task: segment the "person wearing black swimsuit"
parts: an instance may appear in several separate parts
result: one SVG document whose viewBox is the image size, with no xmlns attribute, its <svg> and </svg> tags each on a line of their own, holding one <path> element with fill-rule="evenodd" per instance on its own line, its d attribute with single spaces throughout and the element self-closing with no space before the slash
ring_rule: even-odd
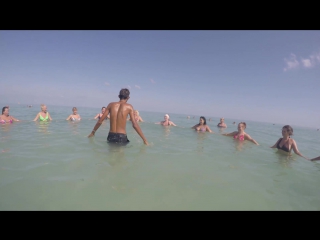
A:
<svg viewBox="0 0 320 240">
<path fill-rule="evenodd" d="M 293 136 L 293 130 L 291 126 L 289 125 L 285 125 L 282 129 L 282 134 L 283 138 L 281 138 L 270 148 L 276 148 L 283 151 L 288 153 L 290 156 L 292 148 L 294 152 L 294 153 L 308 160 L 310 160 L 310 159 L 302 155 L 299 151 L 296 143 L 295 140 L 290 137 L 292 134 Z"/>
</svg>

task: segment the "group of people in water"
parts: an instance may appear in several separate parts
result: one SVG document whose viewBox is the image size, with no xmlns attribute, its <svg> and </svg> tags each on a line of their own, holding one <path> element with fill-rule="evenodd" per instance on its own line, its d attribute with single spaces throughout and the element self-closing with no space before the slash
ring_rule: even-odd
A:
<svg viewBox="0 0 320 240">
<path fill-rule="evenodd" d="M 149 145 L 147 140 L 142 131 L 138 123 L 143 121 L 138 111 L 134 109 L 132 105 L 127 103 L 130 97 L 130 91 L 124 87 L 119 93 L 119 101 L 109 103 L 107 107 L 102 107 L 101 112 L 96 115 L 93 119 L 98 119 L 92 131 L 87 137 L 93 137 L 105 119 L 110 119 L 110 128 L 107 139 L 110 144 L 126 144 L 130 142 L 127 137 L 126 130 L 126 125 L 127 121 L 132 121 L 132 126 L 142 139 L 145 145 Z M 299 151 L 295 140 L 290 137 L 293 135 L 293 130 L 291 126 L 285 125 L 282 129 L 282 138 L 279 138 L 275 144 L 270 148 L 276 148 L 289 154 L 290 154 L 292 150 L 298 155 L 308 160 L 315 161 L 320 160 L 320 156 L 312 159 L 310 159 L 302 155 Z M 238 131 L 222 134 L 225 136 L 230 136 L 239 141 L 243 141 L 247 140 L 257 145 L 259 145 L 257 141 L 253 139 L 250 135 L 245 132 L 246 126 L 246 122 L 240 122 L 238 125 Z M 207 124 L 205 116 L 200 116 L 199 123 L 190 128 L 200 132 L 207 132 L 214 133 Z M 2 115 L 0 115 L 0 123 L 12 123 L 19 120 L 9 115 L 9 106 L 2 107 Z M 42 104 L 41 107 L 41 111 L 38 113 L 33 121 L 47 121 L 52 120 L 46 106 Z M 163 121 L 155 123 L 165 126 L 178 126 L 171 121 L 169 115 L 165 113 Z M 75 107 L 72 108 L 73 113 L 65 120 L 77 121 L 82 120 Z M 220 118 L 220 121 L 216 127 L 223 128 L 227 128 L 224 118 Z"/>
</svg>

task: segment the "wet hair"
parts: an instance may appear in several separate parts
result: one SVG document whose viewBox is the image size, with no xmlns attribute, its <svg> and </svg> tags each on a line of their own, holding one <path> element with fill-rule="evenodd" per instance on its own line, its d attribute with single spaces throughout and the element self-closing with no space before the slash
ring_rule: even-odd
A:
<svg viewBox="0 0 320 240">
<path fill-rule="evenodd" d="M 130 91 L 126 88 L 124 88 L 120 90 L 119 95 L 120 100 L 125 99 L 127 99 L 129 97 L 130 93 Z"/>
<path fill-rule="evenodd" d="M 241 122 L 237 125 L 243 124 L 246 129 L 246 123 L 245 122 Z"/>
<path fill-rule="evenodd" d="M 73 106 L 72 111 L 77 110 L 77 109 L 78 108 L 74 107 Z"/>
<path fill-rule="evenodd" d="M 168 117 L 168 121 L 170 118 L 168 114 L 167 114 L 163 115 Z"/>
<path fill-rule="evenodd" d="M 206 118 L 203 116 L 199 116 L 201 117 L 199 118 L 204 120 L 204 125 L 206 125 Z"/>
<path fill-rule="evenodd" d="M 138 110 L 134 110 L 134 113 L 135 111 L 138 117 L 139 115 L 139 111 Z"/>
<path fill-rule="evenodd" d="M 103 106 L 101 109 L 102 110 L 103 108 L 107 108 Z"/>
<path fill-rule="evenodd" d="M 289 125 L 285 125 L 285 127 L 284 125 L 282 129 L 286 129 L 288 131 L 289 135 L 289 136 L 293 135 L 293 128 Z"/>
<path fill-rule="evenodd" d="M 41 104 L 41 111 L 42 109 L 42 108 L 46 106 L 45 104 Z"/>
<path fill-rule="evenodd" d="M 2 108 L 2 115 L 4 113 L 5 109 L 10 109 L 6 106 Z"/>
</svg>

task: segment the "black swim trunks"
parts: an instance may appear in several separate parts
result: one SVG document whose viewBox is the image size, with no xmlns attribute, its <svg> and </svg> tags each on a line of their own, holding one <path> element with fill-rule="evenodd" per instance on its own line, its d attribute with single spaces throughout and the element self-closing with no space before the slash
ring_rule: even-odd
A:
<svg viewBox="0 0 320 240">
<path fill-rule="evenodd" d="M 125 144 L 131 142 L 128 139 L 126 134 L 119 133 L 115 133 L 109 132 L 107 139 L 108 142 L 113 143 L 120 143 Z"/>
</svg>

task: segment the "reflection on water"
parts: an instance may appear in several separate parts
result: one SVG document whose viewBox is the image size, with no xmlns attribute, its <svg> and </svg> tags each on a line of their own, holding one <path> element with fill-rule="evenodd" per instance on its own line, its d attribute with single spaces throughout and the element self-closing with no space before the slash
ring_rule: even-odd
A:
<svg viewBox="0 0 320 240">
<path fill-rule="evenodd" d="M 49 130 L 48 132 L 48 127 L 50 123 L 50 122 L 41 121 L 39 122 L 35 122 L 38 126 L 38 132 L 41 132 L 46 134 L 50 134 Z"/>
<path fill-rule="evenodd" d="M 80 123 L 80 121 L 68 121 L 69 125 L 68 123 L 70 130 L 71 128 L 72 133 L 75 135 L 79 134 L 78 127 L 78 126 Z"/>
<path fill-rule="evenodd" d="M 197 152 L 201 154 L 203 153 L 204 149 L 204 142 L 208 137 L 207 132 L 203 132 L 197 131 Z"/>
<path fill-rule="evenodd" d="M 219 133 L 222 133 L 220 134 L 225 133 L 226 133 L 226 128 L 223 128 L 219 127 L 218 130 L 219 128 Z"/>
<path fill-rule="evenodd" d="M 291 168 L 292 167 L 291 165 L 296 159 L 292 156 L 294 155 L 289 155 L 288 153 L 281 150 L 277 150 L 276 152 L 275 150 L 275 153 L 278 159 L 278 163 L 282 166 L 287 168 Z"/>
<path fill-rule="evenodd" d="M 168 139 L 170 134 L 170 126 L 163 126 L 163 131 L 165 139 Z"/>
</svg>

